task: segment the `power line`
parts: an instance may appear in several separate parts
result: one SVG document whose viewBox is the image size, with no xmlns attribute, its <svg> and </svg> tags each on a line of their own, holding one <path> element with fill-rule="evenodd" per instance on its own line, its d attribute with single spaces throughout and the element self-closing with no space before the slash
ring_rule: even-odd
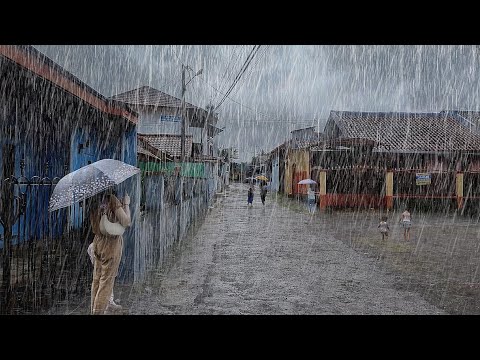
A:
<svg viewBox="0 0 480 360">
<path fill-rule="evenodd" d="M 255 62 L 250 67 L 248 72 L 244 77 L 243 83 L 244 81 L 244 83 L 248 81 L 251 77 L 253 73 L 253 69 L 259 64 L 262 58 L 262 56 L 265 56 L 269 47 L 269 45 L 268 45 L 263 48 L 263 53 L 259 54 L 257 54 Z M 238 86 L 234 95 L 236 95 L 237 94 L 240 88 Z"/>
<path fill-rule="evenodd" d="M 177 53 L 174 49 L 173 45 L 170 45 L 171 51 L 173 52 L 177 59 L 179 64 L 182 64 L 183 63 Z"/>
<path fill-rule="evenodd" d="M 231 86 L 227 92 L 225 96 L 217 107 L 217 108 L 222 104 L 225 99 L 225 97 L 229 95 L 232 91 L 236 84 L 237 84 L 241 77 L 246 71 L 251 62 L 258 51 L 260 47 L 260 45 L 256 46 L 254 46 L 254 47 L 248 56 L 238 75 L 237 76 Z"/>
<path fill-rule="evenodd" d="M 221 102 L 217 107 L 218 108 L 224 101 L 226 97 L 233 102 L 254 112 L 262 115 L 266 115 L 265 114 L 249 107 L 235 100 L 224 93 L 205 81 L 204 79 L 200 77 L 200 80 L 204 82 L 219 94 L 224 95 L 224 97 Z M 255 49 L 255 46 L 254 46 L 243 66 L 243 72 L 235 78 L 236 82 L 231 86 L 232 89 L 246 70 L 248 66 L 253 58 L 253 55 L 247 65 L 248 59 Z M 225 76 L 227 72 L 230 67 L 230 64 L 235 56 L 234 66 L 238 60 L 240 56 L 236 56 L 236 49 L 235 49 L 227 64 L 227 66 L 221 80 L 224 80 Z M 178 54 L 172 45 L 170 45 L 170 49 L 174 54 L 179 64 L 183 64 Z M 252 70 L 259 62 L 259 56 L 250 69 L 249 73 L 245 76 L 249 76 L 252 74 Z M 179 82 L 179 80 L 175 79 L 162 86 L 165 87 L 164 88 L 176 82 Z M 229 75 L 225 82 L 221 81 L 220 86 L 222 88 L 224 84 L 226 85 L 228 80 L 230 77 Z M 262 55 L 265 55 L 268 48 L 268 45 L 263 51 Z M 209 99 L 212 101 L 217 99 L 212 97 Z M 260 47 L 259 44 L 256 50 L 258 51 Z"/>
<path fill-rule="evenodd" d="M 226 79 L 225 76 L 230 68 L 230 64 L 233 59 L 234 58 L 235 58 L 234 63 L 231 65 L 234 67 L 240 57 L 238 56 L 236 56 L 237 49 L 235 49 L 231 57 L 228 62 L 227 66 L 223 75 L 221 79 L 218 87 L 222 89 L 227 85 L 232 75 L 230 73 Z M 215 101 L 218 95 L 218 92 L 216 97 L 210 100 Z"/>
<path fill-rule="evenodd" d="M 231 92 L 240 79 L 241 77 L 245 72 L 255 55 L 258 51 L 260 47 L 260 45 L 255 45 L 248 56 L 246 60 L 239 73 L 230 87 L 220 102 L 216 107 L 215 110 L 219 108 L 222 105 L 226 98 Z"/>
<path fill-rule="evenodd" d="M 266 116 L 271 116 L 254 109 L 239 102 L 229 96 L 227 96 L 226 99 L 228 99 L 233 102 L 254 112 L 257 114 L 260 114 Z M 220 94 L 222 95 L 226 95 L 224 93 L 220 91 L 216 88 L 201 78 L 199 79 L 202 81 Z"/>
<path fill-rule="evenodd" d="M 210 84 L 201 77 L 198 78 L 219 94 L 224 96 L 222 100 L 216 108 L 218 108 L 227 99 L 259 115 L 272 117 L 276 115 L 261 112 L 239 102 L 229 96 L 233 89 L 247 69 L 260 48 L 260 45 L 256 45 L 250 52 L 243 65 L 229 89 L 229 92 L 225 93 L 217 89 L 217 88 Z M 295 126 L 306 125 L 314 125 L 320 121 L 314 119 L 308 120 L 279 119 L 275 117 L 274 119 L 254 119 L 235 121 L 231 120 L 234 124 L 251 123 L 282 123 Z M 245 76 L 245 78 L 249 77 L 253 74 L 253 70 L 259 63 L 262 57 L 266 55 L 268 49 L 268 45 L 262 49 L 264 51 L 257 58 L 250 68 L 248 73 Z M 225 75 L 230 67 L 229 66 L 235 55 L 236 51 L 235 50 L 231 58 L 230 58 L 223 76 L 225 79 Z M 180 63 L 182 63 L 177 53 L 172 46 L 171 49 Z M 198 94 L 198 88 L 194 87 L 194 92 Z M 239 59 L 238 55 L 235 60 Z"/>
<path fill-rule="evenodd" d="M 320 122 L 326 122 L 328 119 L 316 119 L 306 120 L 284 119 L 278 119 L 274 114 L 261 112 L 241 103 L 229 96 L 227 96 L 227 99 L 257 114 L 270 117 L 270 119 L 243 119 L 235 123 L 249 122 L 251 123 L 255 122 L 259 123 L 261 122 L 276 123 L 284 123 L 294 125 L 314 125 Z M 226 95 L 220 91 L 212 85 L 210 84 L 202 78 L 198 78 L 202 81 L 220 94 Z M 230 120 L 233 122 L 235 120 Z"/>
</svg>

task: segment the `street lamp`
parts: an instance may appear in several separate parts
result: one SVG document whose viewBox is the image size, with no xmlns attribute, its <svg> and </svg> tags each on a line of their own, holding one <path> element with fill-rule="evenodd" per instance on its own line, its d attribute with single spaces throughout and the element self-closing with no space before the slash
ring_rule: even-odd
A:
<svg viewBox="0 0 480 360">
<path fill-rule="evenodd" d="M 181 135 L 181 149 L 180 170 L 178 174 L 179 178 L 179 198 L 177 216 L 177 240 L 180 241 L 181 237 L 181 214 L 183 199 L 183 184 L 182 167 L 184 166 L 185 158 L 186 127 L 187 117 L 186 106 L 185 99 L 186 87 L 194 78 L 202 73 L 204 69 L 200 69 L 186 84 L 185 81 L 185 69 L 193 71 L 188 65 L 182 64 L 182 112 Z"/>
</svg>

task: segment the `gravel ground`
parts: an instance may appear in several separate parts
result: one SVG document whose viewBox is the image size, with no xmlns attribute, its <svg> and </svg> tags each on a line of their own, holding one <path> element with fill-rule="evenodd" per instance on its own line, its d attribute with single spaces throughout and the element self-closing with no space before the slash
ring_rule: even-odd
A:
<svg viewBox="0 0 480 360">
<path fill-rule="evenodd" d="M 342 219 L 331 215 L 310 215 L 305 211 L 287 206 L 270 194 L 267 198 L 266 205 L 262 206 L 257 188 L 253 208 L 248 208 L 246 199 L 247 187 L 242 184 L 232 184 L 225 197 L 220 198 L 194 237 L 184 241 L 180 250 L 173 253 L 166 266 L 152 274 L 150 282 L 128 292 L 124 291 L 119 294 L 127 297 L 125 303 L 128 314 L 446 314 L 443 310 L 429 303 L 418 292 L 398 287 L 398 274 L 387 268 L 381 258 L 367 254 L 351 246 L 351 239 L 339 239 L 339 229 L 346 231 L 352 226 L 367 226 L 360 223 L 333 223 Z"/>
</svg>

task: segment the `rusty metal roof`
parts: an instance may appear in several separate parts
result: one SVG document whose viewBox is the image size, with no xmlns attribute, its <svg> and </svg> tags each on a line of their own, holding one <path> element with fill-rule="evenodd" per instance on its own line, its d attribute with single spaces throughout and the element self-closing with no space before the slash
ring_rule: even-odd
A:
<svg viewBox="0 0 480 360">
<path fill-rule="evenodd" d="M 339 138 L 352 138 L 373 140 L 387 150 L 414 151 L 447 151 L 470 150 L 480 150 L 480 135 L 474 133 L 448 113 L 412 113 L 392 112 L 388 113 L 337 111 L 331 111 L 328 122 L 333 121 L 338 127 L 340 131 Z"/>
</svg>

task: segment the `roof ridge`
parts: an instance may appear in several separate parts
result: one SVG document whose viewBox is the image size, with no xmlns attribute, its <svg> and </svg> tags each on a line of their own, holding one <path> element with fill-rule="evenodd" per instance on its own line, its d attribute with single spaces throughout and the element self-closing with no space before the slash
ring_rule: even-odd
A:
<svg viewBox="0 0 480 360">
<path fill-rule="evenodd" d="M 148 88 L 155 89 L 150 86 L 146 85 L 145 85 L 129 90 L 123 92 L 110 96 L 110 98 L 113 98 L 117 96 L 124 95 L 128 93 L 134 92 L 139 90 L 143 88 Z"/>
<path fill-rule="evenodd" d="M 162 90 L 153 87 L 148 85 L 144 85 L 131 90 L 111 96 L 110 99 L 138 105 L 144 103 L 144 105 L 156 105 L 151 102 L 145 100 L 149 96 L 153 97 L 156 96 L 162 96 L 167 98 L 167 101 L 180 102 L 183 100 Z M 185 101 L 186 108 L 202 109 L 200 110 L 207 111 L 207 110 L 195 105 Z M 132 99 L 128 99 L 129 96 L 137 97 L 139 101 L 132 102 Z M 172 107 L 179 107 L 178 104 Z M 143 101 L 140 101 L 140 98 L 143 98 Z M 158 97 L 157 102 L 160 102 Z M 117 98 L 124 98 L 123 100 Z"/>
<path fill-rule="evenodd" d="M 388 115 L 393 114 L 420 115 L 439 115 L 442 113 L 440 112 L 419 112 L 397 111 L 384 111 L 386 112 L 378 111 L 357 111 L 343 110 L 339 110 L 335 111 L 333 110 L 330 112 L 338 116 L 340 114 L 365 114 Z"/>
</svg>

